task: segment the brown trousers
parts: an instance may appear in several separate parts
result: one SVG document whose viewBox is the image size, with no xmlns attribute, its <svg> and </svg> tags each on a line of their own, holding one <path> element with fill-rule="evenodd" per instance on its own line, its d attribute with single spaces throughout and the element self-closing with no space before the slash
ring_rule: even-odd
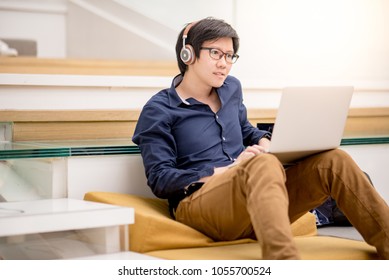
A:
<svg viewBox="0 0 389 280">
<path fill-rule="evenodd" d="M 180 202 L 176 212 L 176 219 L 202 232 L 215 240 L 234 240 L 247 237 L 256 238 L 261 245 L 264 259 L 300 259 L 299 253 L 294 242 L 291 230 L 290 223 L 296 220 L 308 211 L 322 204 L 329 195 L 335 199 L 338 206 L 344 213 L 353 225 L 361 234 L 367 243 L 376 247 L 378 253 L 382 258 L 389 259 L 389 209 L 386 203 L 372 186 L 366 176 L 347 153 L 339 149 L 335 149 L 312 156 L 285 170 L 278 160 L 272 154 L 261 154 L 239 164 L 218 175 L 213 176 L 202 188 Z"/>
</svg>

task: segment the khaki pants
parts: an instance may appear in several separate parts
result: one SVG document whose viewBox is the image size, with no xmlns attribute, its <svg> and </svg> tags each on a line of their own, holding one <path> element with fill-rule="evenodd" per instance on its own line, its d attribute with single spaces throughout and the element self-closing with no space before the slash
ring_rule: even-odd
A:
<svg viewBox="0 0 389 280">
<path fill-rule="evenodd" d="M 272 154 L 260 154 L 229 169 L 225 173 L 213 176 L 202 188 L 180 202 L 176 211 L 176 219 L 202 232 L 215 240 L 234 240 L 248 237 L 257 238 L 262 247 L 264 259 L 300 259 L 292 236 L 290 224 L 308 211 L 322 204 L 329 195 L 335 199 L 339 207 L 368 243 L 376 247 L 381 257 L 389 259 L 389 207 L 372 186 L 366 176 L 351 158 L 343 150 L 337 149 L 312 156 L 285 170 L 278 160 Z"/>
</svg>

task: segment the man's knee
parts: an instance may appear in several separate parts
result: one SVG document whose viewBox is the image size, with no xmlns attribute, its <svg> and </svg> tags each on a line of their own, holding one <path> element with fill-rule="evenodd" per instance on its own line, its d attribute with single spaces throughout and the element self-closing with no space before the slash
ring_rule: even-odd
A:
<svg viewBox="0 0 389 280">
<path fill-rule="evenodd" d="M 268 153 L 263 153 L 253 158 L 253 160 L 258 161 L 260 161 L 264 163 L 265 164 L 277 166 L 282 166 L 281 162 L 278 159 L 275 155 Z"/>
<path fill-rule="evenodd" d="M 321 153 L 320 156 L 321 160 L 324 161 L 337 162 L 335 163 L 347 162 L 352 161 L 352 159 L 348 153 L 340 149 L 334 149 Z"/>
<path fill-rule="evenodd" d="M 283 166 L 276 156 L 271 154 L 265 153 L 263 154 L 257 155 L 243 163 L 243 167 L 244 171 L 249 173 L 250 176 L 262 176 L 260 177 L 269 176 L 276 176 L 278 175 L 284 178 L 286 177 L 285 172 Z"/>
</svg>

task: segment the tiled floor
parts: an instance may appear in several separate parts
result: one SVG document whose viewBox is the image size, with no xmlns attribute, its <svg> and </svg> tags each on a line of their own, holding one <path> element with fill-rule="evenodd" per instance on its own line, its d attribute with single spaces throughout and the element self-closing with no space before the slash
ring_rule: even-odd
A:
<svg viewBox="0 0 389 280">
<path fill-rule="evenodd" d="M 332 226 L 328 226 L 330 227 L 326 227 L 318 228 L 318 235 L 332 236 L 336 236 L 350 239 L 359 240 L 363 240 L 362 236 L 359 233 L 354 227 L 344 227 Z"/>
</svg>

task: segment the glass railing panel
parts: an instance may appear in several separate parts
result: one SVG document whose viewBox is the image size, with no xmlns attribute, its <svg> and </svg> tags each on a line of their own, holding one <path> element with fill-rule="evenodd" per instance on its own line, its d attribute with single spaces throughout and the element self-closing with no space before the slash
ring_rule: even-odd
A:
<svg viewBox="0 0 389 280">
<path fill-rule="evenodd" d="M 139 153 L 139 149 L 131 140 L 123 139 L 115 139 L 111 140 L 107 139 L 103 140 L 100 139 L 96 140 L 53 141 L 16 142 L 10 142 L 4 141 L 0 142 L 0 160 L 23 158 L 41 158 L 60 157 L 77 156 L 100 155 L 127 154 L 135 154 Z"/>
<path fill-rule="evenodd" d="M 18 158 L 6 160 L 0 160 L 0 201 L 20 201 L 33 200 L 45 198 L 57 198 L 66 197 L 66 158 Z"/>
<path fill-rule="evenodd" d="M 69 156 L 70 154 L 69 148 L 48 147 L 44 145 L 39 145 L 39 143 L 23 142 L 10 142 L 4 141 L 0 143 L 0 160 L 8 159 L 21 158 L 29 158 L 52 157 L 58 157 Z"/>
<path fill-rule="evenodd" d="M 352 145 L 362 145 L 381 144 L 388 144 L 389 142 L 389 136 L 385 136 L 381 137 L 364 137 L 356 138 L 358 137 L 352 138 L 343 138 L 341 141 L 341 146 Z"/>
<path fill-rule="evenodd" d="M 45 141 L 23 142 L 14 142 L 0 141 L 0 160 L 28 158 L 53 158 L 58 157 L 81 156 L 113 155 L 134 154 L 139 154 L 140 152 L 138 146 L 128 139 L 98 139 L 94 140 L 83 140 L 61 141 Z M 358 145 L 383 144 L 389 144 L 389 136 L 381 136 L 379 137 L 357 137 L 343 138 L 341 142 L 341 146 Z"/>
</svg>

